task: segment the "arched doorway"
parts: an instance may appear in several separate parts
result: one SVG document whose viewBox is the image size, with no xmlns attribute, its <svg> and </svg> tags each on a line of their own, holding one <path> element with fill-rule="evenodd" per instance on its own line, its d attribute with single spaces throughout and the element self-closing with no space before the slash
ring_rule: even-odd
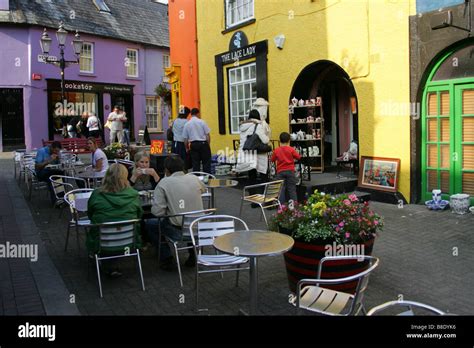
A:
<svg viewBox="0 0 474 348">
<path fill-rule="evenodd" d="M 322 60 L 313 63 L 305 67 L 298 76 L 293 86 L 289 100 L 294 98 L 308 100 L 321 96 L 323 109 L 325 137 L 324 142 L 324 167 L 327 168 L 335 165 L 335 159 L 349 149 L 350 142 L 353 140 L 358 143 L 358 111 L 357 98 L 354 87 L 348 74 L 339 65 L 330 61 Z"/>
<path fill-rule="evenodd" d="M 422 104 L 422 119 L 421 130 L 422 198 L 426 200 L 431 198 L 432 189 L 441 189 L 445 199 L 456 193 L 467 193 L 474 197 L 474 66 L 472 62 L 474 55 L 474 43 L 470 42 L 469 44 L 450 50 L 436 63 L 430 73 L 423 91 Z"/>
</svg>

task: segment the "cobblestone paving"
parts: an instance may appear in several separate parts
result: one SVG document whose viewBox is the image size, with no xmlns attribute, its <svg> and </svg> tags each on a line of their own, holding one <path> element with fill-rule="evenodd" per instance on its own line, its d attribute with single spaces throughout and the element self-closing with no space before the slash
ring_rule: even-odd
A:
<svg viewBox="0 0 474 348">
<path fill-rule="evenodd" d="M 381 258 L 381 264 L 371 277 L 365 300 L 367 308 L 399 298 L 427 303 L 446 311 L 458 314 L 474 314 L 474 266 L 474 218 L 473 214 L 461 216 L 445 212 L 429 212 L 424 206 L 408 205 L 400 209 L 396 206 L 372 202 L 373 209 L 385 217 L 385 229 L 376 241 L 373 254 Z M 180 289 L 177 272 L 166 272 L 159 269 L 155 252 L 150 248 L 142 257 L 146 289 L 145 293 L 140 289 L 138 273 L 133 262 L 122 263 L 123 277 L 116 279 L 103 278 L 104 298 L 99 298 L 96 276 L 92 264 L 88 275 L 88 263 L 82 237 L 80 252 L 77 248 L 74 233 L 70 240 L 68 252 L 64 252 L 64 246 L 68 216 L 66 209 L 59 219 L 59 210 L 52 211 L 47 196 L 36 191 L 29 206 L 44 245 L 63 279 L 81 314 L 88 315 L 194 315 L 194 270 L 184 267 L 184 287 Z M 235 287 L 234 275 L 226 274 L 223 279 L 219 274 L 204 275 L 200 279 L 200 306 L 208 309 L 203 315 L 236 315 L 239 308 L 248 309 L 248 275 L 241 271 L 240 287 Z M 293 315 L 296 311 L 287 303 L 289 294 L 283 256 L 263 257 L 259 262 L 259 312 L 264 315 Z M 241 190 L 233 189 L 216 190 L 216 203 L 219 213 L 238 215 Z M 243 218 L 251 228 L 263 228 L 264 224 L 260 219 L 259 210 L 248 207 L 244 209 Z"/>
</svg>

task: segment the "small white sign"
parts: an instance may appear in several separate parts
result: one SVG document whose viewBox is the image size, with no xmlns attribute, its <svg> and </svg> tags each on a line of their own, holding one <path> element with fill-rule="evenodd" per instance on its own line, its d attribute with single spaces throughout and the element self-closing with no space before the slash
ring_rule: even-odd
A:
<svg viewBox="0 0 474 348">
<path fill-rule="evenodd" d="M 48 61 L 58 61 L 58 58 L 55 56 L 47 56 L 39 54 L 38 57 L 38 62 L 45 62 L 47 58 Z"/>
</svg>

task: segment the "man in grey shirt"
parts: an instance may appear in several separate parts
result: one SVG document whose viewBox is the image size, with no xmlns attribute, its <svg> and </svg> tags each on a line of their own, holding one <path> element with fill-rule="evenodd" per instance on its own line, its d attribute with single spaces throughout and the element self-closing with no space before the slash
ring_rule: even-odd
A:
<svg viewBox="0 0 474 348">
<path fill-rule="evenodd" d="M 200 119 L 200 114 L 199 109 L 193 108 L 191 111 L 192 119 L 185 124 L 183 131 L 183 136 L 186 148 L 189 149 L 193 167 L 193 171 L 201 171 L 201 163 L 203 167 L 202 171 L 211 174 L 211 161 L 210 138 L 210 129 L 206 123 L 206 122 Z"/>
<path fill-rule="evenodd" d="M 166 158 L 164 164 L 166 177 L 161 179 L 154 192 L 154 202 L 151 211 L 154 216 L 173 215 L 193 211 L 203 210 L 201 194 L 205 192 L 206 188 L 196 175 L 184 174 L 184 163 L 180 157 L 175 156 Z M 146 221 L 147 228 L 149 237 L 156 246 L 159 246 L 158 233 L 158 224 L 159 222 L 162 234 L 174 240 L 181 240 L 182 234 L 181 226 L 182 222 L 182 217 L 172 217 L 170 218 L 150 219 Z M 172 257 L 168 244 L 161 244 L 161 268 L 167 270 L 172 270 Z M 190 255 L 185 265 L 191 267 L 195 265 L 195 257 L 193 249 L 189 249 Z"/>
</svg>

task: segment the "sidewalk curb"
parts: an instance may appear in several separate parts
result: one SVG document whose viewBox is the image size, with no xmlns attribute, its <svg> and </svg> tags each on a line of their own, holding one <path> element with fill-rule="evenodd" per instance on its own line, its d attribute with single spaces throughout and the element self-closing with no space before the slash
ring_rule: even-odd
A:
<svg viewBox="0 0 474 348">
<path fill-rule="evenodd" d="M 38 261 L 30 263 L 30 268 L 33 276 L 46 313 L 46 315 L 81 315 L 75 303 L 70 303 L 70 293 L 49 255 L 44 245 L 24 197 L 18 186 L 17 182 L 11 179 L 7 180 L 3 179 L 7 182 L 8 191 L 14 210 L 13 215 L 19 227 L 19 230 L 23 243 L 38 245 Z"/>
</svg>

